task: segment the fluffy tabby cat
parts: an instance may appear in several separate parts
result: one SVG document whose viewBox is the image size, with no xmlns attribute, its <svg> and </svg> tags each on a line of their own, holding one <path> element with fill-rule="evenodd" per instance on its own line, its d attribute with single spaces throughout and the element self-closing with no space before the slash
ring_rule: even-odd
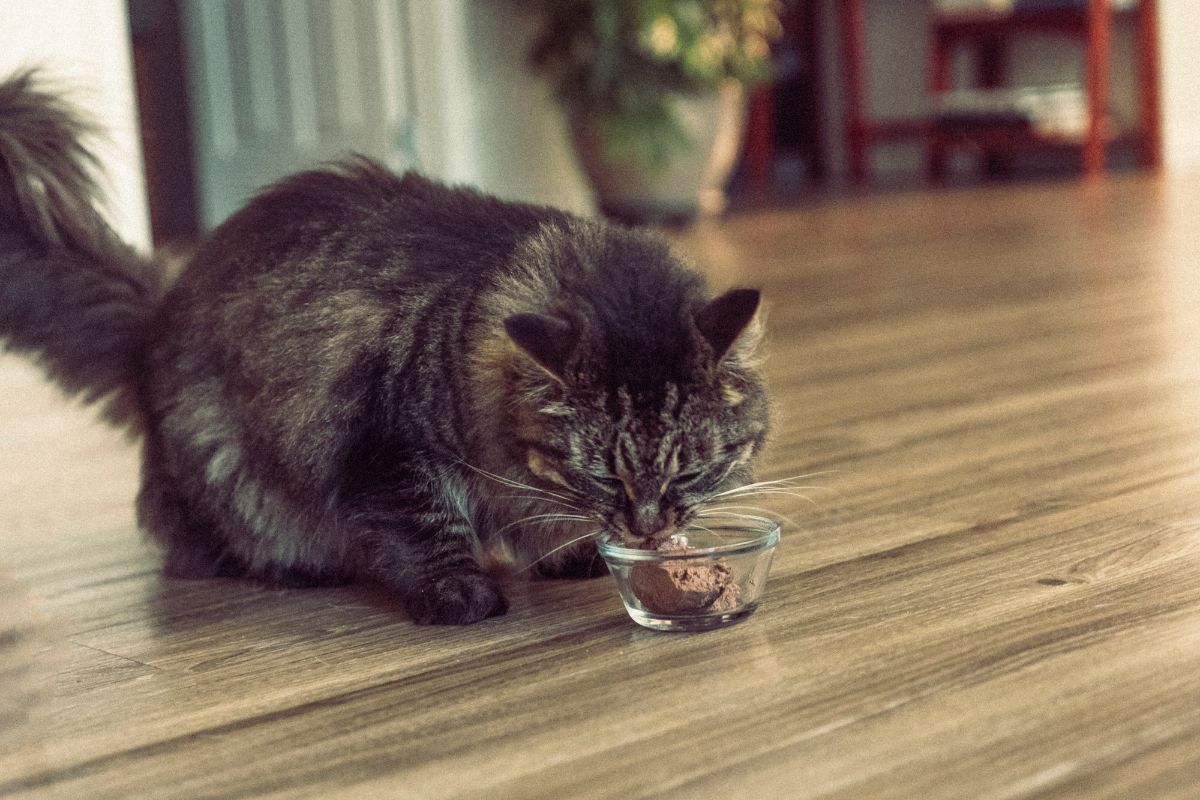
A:
<svg viewBox="0 0 1200 800">
<path fill-rule="evenodd" d="M 165 570 L 173 576 L 249 576 L 288 584 L 363 579 L 388 586 L 419 623 L 467 623 L 506 612 L 506 599 L 480 559 L 489 548 L 503 547 L 544 576 L 588 576 L 604 570 L 588 533 L 602 529 L 637 540 L 657 538 L 684 524 L 716 493 L 745 483 L 768 430 L 768 401 L 752 360 L 759 293 L 745 288 L 709 300 L 700 277 L 682 265 L 661 241 L 643 233 L 441 185 L 411 173 L 401 177 L 364 158 L 297 175 L 266 190 L 212 233 L 171 286 L 159 266 L 120 242 L 93 207 L 92 157 L 80 141 L 87 128 L 72 109 L 24 74 L 0 86 L 0 332 L 11 349 L 33 355 L 67 391 L 104 404 L 106 417 L 144 437 L 139 522 L 165 550 Z"/>
</svg>

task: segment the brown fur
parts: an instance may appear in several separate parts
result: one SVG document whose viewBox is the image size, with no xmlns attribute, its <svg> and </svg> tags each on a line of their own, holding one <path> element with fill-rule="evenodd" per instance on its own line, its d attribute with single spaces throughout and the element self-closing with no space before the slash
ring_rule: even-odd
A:
<svg viewBox="0 0 1200 800">
<path fill-rule="evenodd" d="M 650 235 L 434 183 L 414 174 L 398 176 L 363 158 L 292 177 L 267 190 L 213 232 L 165 295 L 148 263 L 137 258 L 98 219 L 77 117 L 23 77 L 0 87 L 0 195 L 7 213 L 0 231 L 0 332 L 13 347 L 35 355 L 70 390 L 124 397 L 116 416 L 144 431 L 143 487 L 138 500 L 141 524 L 164 546 L 167 572 L 184 576 L 245 575 L 286 583 L 368 579 L 390 587 L 418 622 L 466 623 L 505 611 L 507 601 L 480 561 L 492 549 L 507 551 L 542 575 L 589 575 L 602 570 L 587 533 L 602 530 L 630 538 L 657 538 L 686 523 L 716 491 L 746 481 L 770 423 L 766 393 L 751 361 L 758 293 L 740 289 L 710 301 L 699 278 Z M 48 136 L 57 145 L 39 151 L 34 138 Z"/>
</svg>

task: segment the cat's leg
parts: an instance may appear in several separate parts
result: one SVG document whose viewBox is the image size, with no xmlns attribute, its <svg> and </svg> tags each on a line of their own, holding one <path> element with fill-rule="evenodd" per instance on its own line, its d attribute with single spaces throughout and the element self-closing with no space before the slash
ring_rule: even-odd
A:
<svg viewBox="0 0 1200 800">
<path fill-rule="evenodd" d="M 391 515 L 367 535 L 368 576 L 397 593 L 409 615 L 417 624 L 467 624 L 506 613 L 508 605 L 498 584 L 483 571 L 474 552 L 474 536 L 466 520 L 448 509 L 428 506 L 420 510 L 408 510 Z"/>
<path fill-rule="evenodd" d="M 219 535 L 216 524 L 193 503 L 188 500 L 182 488 L 160 464 L 152 447 L 146 447 L 142 470 L 142 485 L 137 498 L 138 523 L 163 547 L 164 571 L 170 577 L 194 579 L 217 577 L 240 577 L 246 575 L 246 567 L 229 549 Z"/>
<path fill-rule="evenodd" d="M 587 579 L 608 575 L 608 568 L 598 551 L 594 540 L 588 539 L 569 548 L 565 548 L 561 554 L 556 554 L 537 563 L 532 570 L 535 577 L 550 579 Z"/>
<path fill-rule="evenodd" d="M 478 560 L 479 542 L 468 517 L 440 476 L 403 468 L 369 491 L 356 493 L 346 506 L 347 517 L 358 529 L 367 576 L 395 592 L 414 621 L 420 624 L 467 624 L 506 613 L 508 604 L 495 580 L 484 572 Z"/>
<path fill-rule="evenodd" d="M 202 503 L 189 499 L 185 483 L 175 480 L 148 449 L 143 465 L 143 483 L 137 501 L 139 524 L 159 542 L 164 552 L 164 573 L 170 577 L 189 579 L 224 578 L 248 578 L 275 588 L 302 588 L 343 585 L 351 579 L 342 572 L 323 572 L 268 563 L 252 566 L 229 546 L 219 524 L 212 516 L 204 512 Z M 225 520 L 226 525 L 237 524 L 235 520 Z"/>
</svg>

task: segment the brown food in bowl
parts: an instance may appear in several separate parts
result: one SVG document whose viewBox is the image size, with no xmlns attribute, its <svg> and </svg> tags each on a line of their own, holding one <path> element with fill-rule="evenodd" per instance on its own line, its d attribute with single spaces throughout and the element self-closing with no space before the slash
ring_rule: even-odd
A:
<svg viewBox="0 0 1200 800">
<path fill-rule="evenodd" d="M 740 588 L 733 580 L 728 562 L 723 557 L 710 562 L 703 562 L 696 559 L 635 564 L 630 573 L 630 585 L 634 593 L 646 610 L 656 614 L 666 615 L 702 611 L 730 611 L 737 607 L 740 596 Z M 667 545 L 659 549 L 665 552 L 687 553 L 693 550 L 685 546 Z"/>
</svg>

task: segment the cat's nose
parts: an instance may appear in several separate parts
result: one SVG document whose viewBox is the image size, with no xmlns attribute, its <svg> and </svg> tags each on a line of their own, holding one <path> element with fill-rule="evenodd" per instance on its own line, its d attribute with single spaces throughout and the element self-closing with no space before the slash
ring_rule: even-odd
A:
<svg viewBox="0 0 1200 800">
<path fill-rule="evenodd" d="M 656 501 L 629 508 L 626 514 L 626 521 L 630 532 L 633 536 L 641 538 L 648 538 L 673 528 L 674 524 L 674 512 L 670 509 L 663 509 Z"/>
</svg>

